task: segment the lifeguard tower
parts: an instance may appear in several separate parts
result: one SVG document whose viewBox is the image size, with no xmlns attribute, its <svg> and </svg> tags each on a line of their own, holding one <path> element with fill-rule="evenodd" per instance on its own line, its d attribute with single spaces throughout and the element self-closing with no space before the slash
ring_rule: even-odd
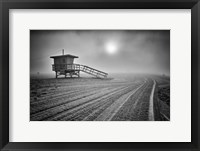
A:
<svg viewBox="0 0 200 151">
<path fill-rule="evenodd" d="M 49 57 L 54 59 L 54 64 L 52 66 L 52 70 L 55 71 L 56 75 L 56 79 L 57 78 L 59 77 L 57 76 L 64 75 L 66 79 L 67 76 L 71 77 L 76 76 L 76 77 L 80 77 L 80 71 L 84 72 L 93 76 L 100 78 L 106 78 L 108 74 L 104 72 L 98 70 L 90 67 L 88 66 L 83 65 L 79 64 L 74 64 L 74 59 L 79 57 L 77 56 L 76 56 L 68 54 L 64 55 L 64 50 L 62 51 L 62 55 Z"/>
</svg>

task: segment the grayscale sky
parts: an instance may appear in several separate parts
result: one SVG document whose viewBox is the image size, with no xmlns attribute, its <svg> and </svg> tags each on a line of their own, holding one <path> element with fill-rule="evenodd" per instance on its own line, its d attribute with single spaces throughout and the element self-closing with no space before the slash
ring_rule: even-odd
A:
<svg viewBox="0 0 200 151">
<path fill-rule="evenodd" d="M 69 54 L 79 56 L 79 58 L 75 59 L 75 63 L 86 65 L 108 73 L 140 73 L 159 74 L 163 74 L 170 75 L 170 30 L 30 30 L 30 67 L 31 75 L 38 72 L 43 73 L 54 73 L 52 70 L 53 59 L 50 58 L 50 56 L 58 55 L 62 55 L 62 49 L 65 49 L 65 54 Z"/>
</svg>

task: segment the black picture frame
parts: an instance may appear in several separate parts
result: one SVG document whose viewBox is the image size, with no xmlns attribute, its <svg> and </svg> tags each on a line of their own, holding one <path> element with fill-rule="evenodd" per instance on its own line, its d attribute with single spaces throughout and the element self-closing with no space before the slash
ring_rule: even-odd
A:
<svg viewBox="0 0 200 151">
<path fill-rule="evenodd" d="M 14 151 L 17 150 L 72 150 L 132 150 L 159 150 L 168 151 L 166 150 L 187 151 L 191 150 L 194 151 L 200 151 L 200 113 L 199 111 L 200 107 L 198 90 L 200 85 L 198 76 L 200 71 L 199 67 L 200 61 L 198 61 L 200 55 L 199 51 L 200 45 L 200 4 L 199 0 L 0 0 L 0 62 L 1 60 L 0 67 L 0 148 L 5 151 L 10 150 Z M 97 142 L 93 143 L 75 142 L 71 143 L 67 142 L 66 143 L 62 142 L 47 143 L 47 142 L 40 143 L 36 142 L 32 143 L 30 142 L 9 142 L 9 9 L 191 9 L 191 51 L 192 56 L 191 60 L 192 68 L 191 76 L 192 78 L 191 83 L 192 105 L 191 112 L 192 110 L 191 135 L 192 137 L 191 142 L 160 142 L 162 143 L 156 142 L 132 142 L 134 143 L 126 142 L 117 143 L 115 142 Z"/>
</svg>

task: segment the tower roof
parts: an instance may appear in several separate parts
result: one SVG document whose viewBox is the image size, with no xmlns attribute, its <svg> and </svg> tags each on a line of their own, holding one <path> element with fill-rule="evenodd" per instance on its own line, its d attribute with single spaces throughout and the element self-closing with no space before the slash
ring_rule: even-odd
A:
<svg viewBox="0 0 200 151">
<path fill-rule="evenodd" d="M 49 57 L 52 58 L 56 58 L 67 57 L 74 58 L 78 58 L 78 56 L 70 55 L 71 54 L 67 54 L 65 55 L 53 56 Z"/>
</svg>

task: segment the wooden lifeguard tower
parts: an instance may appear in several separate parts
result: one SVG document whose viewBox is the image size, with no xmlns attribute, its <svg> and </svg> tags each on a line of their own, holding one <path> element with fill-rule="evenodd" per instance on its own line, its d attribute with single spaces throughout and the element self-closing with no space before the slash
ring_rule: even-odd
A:
<svg viewBox="0 0 200 151">
<path fill-rule="evenodd" d="M 81 71 L 94 76 L 100 78 L 106 78 L 108 74 L 104 72 L 98 70 L 90 67 L 88 66 L 78 64 L 74 64 L 74 58 L 78 58 L 78 56 L 76 56 L 68 54 L 64 55 L 64 50 L 63 48 L 62 55 L 49 57 L 54 59 L 54 64 L 52 66 L 52 70 L 55 71 L 56 75 L 56 78 L 58 78 L 58 76 L 63 75 L 65 76 L 65 79 L 69 74 L 69 77 L 71 77 L 75 76 L 80 77 L 80 71 Z"/>
</svg>

